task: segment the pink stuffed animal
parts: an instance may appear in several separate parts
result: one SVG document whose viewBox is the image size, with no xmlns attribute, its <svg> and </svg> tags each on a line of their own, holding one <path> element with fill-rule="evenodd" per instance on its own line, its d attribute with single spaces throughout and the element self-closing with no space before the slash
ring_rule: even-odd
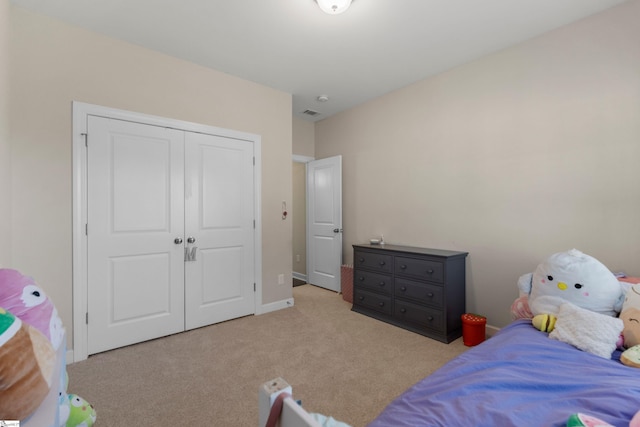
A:
<svg viewBox="0 0 640 427">
<path fill-rule="evenodd" d="M 0 305 L 20 319 L 43 333 L 49 340 L 54 348 L 58 350 L 64 335 L 64 331 L 61 320 L 53 303 L 46 295 L 42 289 L 38 287 L 32 278 L 22 275 L 19 271 L 11 269 L 0 269 Z"/>
</svg>

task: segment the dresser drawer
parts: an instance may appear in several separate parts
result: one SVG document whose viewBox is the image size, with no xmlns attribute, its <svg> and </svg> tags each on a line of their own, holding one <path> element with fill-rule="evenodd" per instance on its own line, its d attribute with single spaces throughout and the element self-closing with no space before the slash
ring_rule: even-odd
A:
<svg viewBox="0 0 640 427">
<path fill-rule="evenodd" d="M 423 280 L 427 280 L 439 283 L 444 283 L 444 268 L 443 263 L 436 261 L 403 257 L 399 256 L 395 258 L 395 274 L 398 275 L 407 276 Z"/>
<path fill-rule="evenodd" d="M 354 270 L 354 286 L 380 292 L 387 294 L 391 294 L 393 288 L 391 276 L 360 270 Z"/>
<path fill-rule="evenodd" d="M 435 308 L 444 308 L 444 291 L 441 286 L 418 282 L 405 279 L 396 278 L 394 285 L 394 296 L 397 298 L 402 298 L 411 299 L 420 304 L 423 304 L 431 306 Z"/>
<path fill-rule="evenodd" d="M 361 290 L 357 288 L 354 291 L 354 305 L 356 305 L 390 315 L 392 311 L 392 303 L 390 297 L 366 291 Z"/>
<path fill-rule="evenodd" d="M 383 254 L 359 251 L 355 251 L 354 256 L 354 269 L 364 268 L 381 272 L 391 273 L 393 270 L 393 257 L 389 255 Z"/>
<path fill-rule="evenodd" d="M 395 300 L 394 307 L 394 318 L 417 326 L 421 328 L 428 328 L 434 331 L 440 332 L 444 331 L 444 316 L 443 311 L 429 308 L 403 301 Z"/>
</svg>

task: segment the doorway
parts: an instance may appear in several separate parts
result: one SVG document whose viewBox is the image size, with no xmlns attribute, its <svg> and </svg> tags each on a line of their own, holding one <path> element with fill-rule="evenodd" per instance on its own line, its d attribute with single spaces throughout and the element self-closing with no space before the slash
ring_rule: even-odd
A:
<svg viewBox="0 0 640 427">
<path fill-rule="evenodd" d="M 340 293 L 340 270 L 342 259 L 342 161 L 341 155 L 318 160 L 301 156 L 294 156 L 293 173 L 294 220 L 293 225 L 293 273 L 294 283 L 302 281 Z M 303 262 L 303 254 L 306 258 L 306 263 Z"/>
<path fill-rule="evenodd" d="M 297 286 L 302 284 L 307 283 L 307 266 L 306 243 L 306 226 L 307 222 L 306 203 L 306 163 L 314 159 L 309 157 L 294 155 L 292 167 L 292 207 L 293 211 L 292 220 L 292 266 L 293 286 Z"/>
</svg>

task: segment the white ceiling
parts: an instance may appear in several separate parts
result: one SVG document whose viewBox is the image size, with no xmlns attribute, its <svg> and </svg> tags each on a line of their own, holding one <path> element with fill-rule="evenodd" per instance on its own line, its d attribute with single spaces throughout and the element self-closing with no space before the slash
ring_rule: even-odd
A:
<svg viewBox="0 0 640 427">
<path fill-rule="evenodd" d="M 340 15 L 325 15 L 312 0 L 12 0 L 13 4 L 104 34 L 293 94 L 293 115 L 310 120 L 320 120 L 394 90 L 536 36 L 621 3 L 627 0 L 354 0 L 350 9 Z M 305 109 L 321 113 L 314 117 L 301 114 Z M 328 95 L 329 101 L 320 104 L 316 98 L 320 95 Z"/>
</svg>

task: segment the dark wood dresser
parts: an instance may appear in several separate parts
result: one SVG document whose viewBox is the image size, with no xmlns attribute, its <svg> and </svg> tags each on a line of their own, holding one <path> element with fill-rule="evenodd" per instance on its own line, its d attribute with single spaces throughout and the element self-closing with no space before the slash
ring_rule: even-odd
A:
<svg viewBox="0 0 640 427">
<path fill-rule="evenodd" d="M 465 283 L 466 279 L 465 260 L 468 253 L 464 252 L 403 246 L 384 244 L 386 245 L 353 245 L 354 253 L 354 288 L 353 311 L 369 316 L 443 342 L 449 343 L 462 335 L 462 324 L 461 317 L 465 312 Z"/>
</svg>

